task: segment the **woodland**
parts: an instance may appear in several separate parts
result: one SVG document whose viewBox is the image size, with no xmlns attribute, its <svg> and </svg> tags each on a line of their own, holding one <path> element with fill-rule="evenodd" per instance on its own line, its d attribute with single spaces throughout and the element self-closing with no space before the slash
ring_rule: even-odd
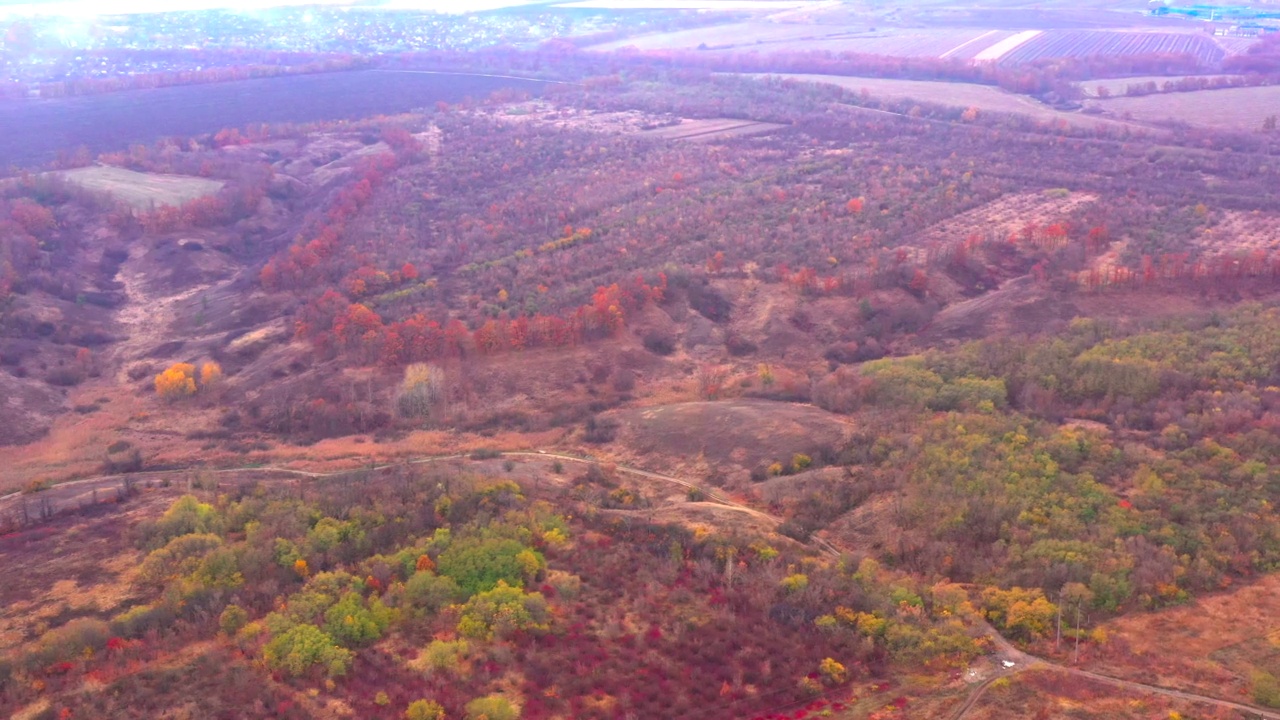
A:
<svg viewBox="0 0 1280 720">
<path fill-rule="evenodd" d="M 42 427 L 16 420 L 20 453 L 92 458 L 81 473 L 34 472 L 0 502 L 0 556 L 32 577 L 0 590 L 0 710 L 24 717 L 699 718 L 946 717 L 985 693 L 1013 693 L 998 661 L 1018 649 L 1076 669 L 1104 661 L 1158 667 L 1101 626 L 1232 592 L 1280 569 L 1280 306 L 1276 303 L 1279 162 L 1274 137 L 1167 126 L 1082 127 L 805 83 L 720 74 L 729 68 L 673 56 L 669 64 L 609 58 L 626 72 L 596 72 L 535 99 L 514 92 L 364 121 L 234 128 L 98 156 L 76 151 L 4 185 L 0 209 L 0 364 L 10 396 L 51 416 Z M 177 205 L 130 207 L 58 175 L 97 162 L 141 172 L 221 180 L 221 191 Z M 1280 652 L 1260 652 L 1214 697 L 1257 708 L 1280 706 Z M 667 140 L 661 130 L 722 117 L 771 124 L 761 133 Z M 1172 718 L 1187 709 L 1158 694 L 1127 716 Z M 746 408 L 745 423 L 664 421 L 666 409 L 698 418 Z M 1053 84 L 1006 68 L 982 82 Z M 510 62 L 534 64 L 569 49 L 550 47 Z M 93 601 L 70 603 L 66 581 Z"/>
</svg>

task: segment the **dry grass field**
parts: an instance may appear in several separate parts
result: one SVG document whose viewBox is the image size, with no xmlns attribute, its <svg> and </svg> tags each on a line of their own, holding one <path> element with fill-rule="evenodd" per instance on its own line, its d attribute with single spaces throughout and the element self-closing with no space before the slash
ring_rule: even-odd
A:
<svg viewBox="0 0 1280 720">
<path fill-rule="evenodd" d="M 1259 130 L 1267 117 L 1280 114 L 1280 86 L 1263 86 L 1162 94 L 1139 97 L 1116 97 L 1104 100 L 1089 100 L 1089 106 L 1106 111 L 1111 117 L 1132 119 L 1145 122 L 1178 121 L 1216 129 L 1250 131 Z"/>
<path fill-rule="evenodd" d="M 1105 78 L 1083 81 L 1077 84 L 1087 97 L 1097 98 L 1099 88 L 1105 88 L 1113 97 L 1124 95 L 1129 85 L 1139 85 L 1154 81 L 1159 87 L 1168 82 L 1176 82 L 1184 78 L 1180 76 L 1136 76 L 1138 77 Z M 1229 78 L 1238 76 L 1224 75 L 1201 76 L 1210 81 L 1217 78 Z"/>
<path fill-rule="evenodd" d="M 865 25 L 788 24 L 777 23 L 743 22 L 710 27 L 676 31 L 622 39 L 589 47 L 597 51 L 613 51 L 629 47 L 646 50 L 699 49 L 710 51 L 757 52 L 794 52 L 815 51 L 852 52 L 904 57 L 941 57 L 959 50 L 976 52 L 999 40 L 999 34 L 982 28 L 890 28 L 870 29 Z"/>
<path fill-rule="evenodd" d="M 218 192 L 225 185 L 222 181 L 190 176 L 142 173 L 111 166 L 94 166 L 75 169 L 62 172 L 61 176 L 70 182 L 90 190 L 108 194 L 136 209 L 143 210 L 162 205 L 180 205 L 188 201 Z"/>
<path fill-rule="evenodd" d="M 1109 126 L 1118 127 L 1120 123 L 1106 119 L 1056 110 L 1029 97 L 1013 94 L 993 86 L 954 82 L 908 80 L 827 75 L 793 74 L 777 74 L 769 77 L 790 78 L 803 81 L 829 83 L 857 91 L 865 90 L 873 96 L 894 99 L 904 98 L 957 107 L 976 107 L 981 111 L 1020 114 L 1044 121 L 1063 121 L 1083 127 Z"/>
<path fill-rule="evenodd" d="M 712 140 L 720 138 L 767 133 L 785 127 L 778 124 L 727 118 L 713 118 L 709 119 L 684 119 L 678 124 L 641 132 L 645 136 L 670 140 Z"/>
<path fill-rule="evenodd" d="M 1280 673 L 1280 576 L 1271 575 L 1232 591 L 1203 598 L 1189 604 L 1152 613 L 1133 614 L 1110 621 L 1100 626 L 1110 639 L 1110 647 L 1086 665 L 1086 669 L 1132 680 L 1201 693 L 1230 700 L 1251 702 L 1252 674 L 1256 668 Z"/>
</svg>

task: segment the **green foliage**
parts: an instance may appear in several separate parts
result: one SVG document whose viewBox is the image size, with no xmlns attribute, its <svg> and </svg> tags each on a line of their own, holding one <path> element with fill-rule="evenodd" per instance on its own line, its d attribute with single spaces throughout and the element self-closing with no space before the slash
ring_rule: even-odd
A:
<svg viewBox="0 0 1280 720">
<path fill-rule="evenodd" d="M 392 611 L 384 605 L 379 598 L 373 597 L 367 601 L 357 592 L 346 592 L 340 600 L 325 611 L 325 632 L 344 646 L 352 647 L 368 644 L 379 639 L 389 626 L 392 620 Z"/>
<path fill-rule="evenodd" d="M 1262 706 L 1272 708 L 1280 708 L 1280 682 L 1271 674 L 1262 670 L 1255 670 L 1252 677 L 1253 683 L 1252 695 L 1255 702 Z"/>
<path fill-rule="evenodd" d="M 165 604 L 155 605 L 144 604 L 136 606 L 114 616 L 110 622 L 111 633 L 117 636 L 128 638 L 136 638 L 140 637 L 149 631 L 158 631 L 169 627 L 175 618 L 175 612 Z"/>
<path fill-rule="evenodd" d="M 241 630 L 248 622 L 249 617 L 247 612 L 238 605 L 233 604 L 227 606 L 220 615 L 219 620 L 219 627 L 221 632 L 229 636 L 233 636 Z"/>
<path fill-rule="evenodd" d="M 299 624 L 272 638 L 263 648 L 263 659 L 269 668 L 298 676 L 305 674 L 314 666 L 319 665 L 331 676 L 341 676 L 347 671 L 353 656 L 351 652 L 339 646 L 330 635 L 313 625 Z"/>
<path fill-rule="evenodd" d="M 420 669 L 430 672 L 456 672 L 461 665 L 467 658 L 471 650 L 470 645 L 466 640 L 461 639 L 453 641 L 434 640 L 422 651 L 415 663 Z"/>
<path fill-rule="evenodd" d="M 1058 610 L 1057 606 L 1047 600 L 1040 589 L 1025 589 L 1016 587 L 1008 590 L 990 587 L 983 590 L 982 597 L 983 606 L 987 616 L 996 626 L 1010 636 L 1028 641 L 1037 639 L 1050 633 Z"/>
<path fill-rule="evenodd" d="M 137 581 L 146 586 L 160 587 L 172 580 L 196 571 L 205 555 L 213 550 L 222 546 L 222 539 L 216 535 L 205 533 L 178 535 L 162 547 L 149 553 L 140 566 Z"/>
<path fill-rule="evenodd" d="M 545 561 L 541 555 L 517 540 L 477 536 L 469 536 L 455 540 L 439 557 L 437 564 L 439 573 L 453 579 L 468 597 L 480 592 L 493 589 L 500 581 L 511 586 L 520 586 L 527 580 L 533 579 L 545 566 Z"/>
<path fill-rule="evenodd" d="M 519 716 L 519 711 L 502 695 L 492 694 L 468 702 L 466 706 L 466 720 L 516 720 Z"/>
<path fill-rule="evenodd" d="M 780 583 L 783 590 L 789 593 L 798 593 L 803 591 L 808 588 L 809 581 L 808 575 L 797 573 L 786 576 Z"/>
<path fill-rule="evenodd" d="M 174 502 L 159 519 L 142 527 L 142 534 L 145 539 L 145 545 L 151 549 L 162 547 L 174 538 L 183 535 L 198 533 L 221 533 L 221 520 L 212 504 L 202 503 L 194 496 L 186 495 Z"/>
<path fill-rule="evenodd" d="M 542 595 L 535 593 L 526 594 L 519 586 L 510 586 L 500 579 L 493 589 L 476 594 L 461 608 L 458 624 L 458 632 L 465 637 L 486 640 L 507 637 L 516 632 L 542 632 L 548 629 L 548 606 Z"/>
<path fill-rule="evenodd" d="M 428 571 L 421 571 L 414 574 L 405 584 L 404 597 L 408 606 L 428 614 L 435 614 L 447 606 L 465 599 L 463 591 L 451 577 L 436 575 Z"/>
<path fill-rule="evenodd" d="M 110 636 L 110 628 L 106 622 L 92 618 L 77 618 L 47 632 L 40 637 L 28 655 L 28 660 L 37 666 L 44 667 L 56 662 L 71 661 L 100 650 L 105 646 Z"/>
<path fill-rule="evenodd" d="M 445 716 L 444 708 L 440 704 L 433 701 L 423 700 L 418 700 L 411 703 L 404 714 L 405 720 L 443 720 Z"/>
</svg>

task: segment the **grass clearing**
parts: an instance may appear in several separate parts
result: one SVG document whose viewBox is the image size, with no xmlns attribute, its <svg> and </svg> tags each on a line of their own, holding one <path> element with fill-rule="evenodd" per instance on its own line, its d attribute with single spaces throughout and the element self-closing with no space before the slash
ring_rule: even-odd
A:
<svg viewBox="0 0 1280 720">
<path fill-rule="evenodd" d="M 1280 86 L 1261 86 L 1150 95 L 1141 97 L 1114 97 L 1110 99 L 1089 101 L 1089 105 L 1106 111 L 1114 117 L 1127 117 L 1146 122 L 1155 122 L 1175 120 L 1216 129 L 1258 131 L 1267 117 L 1280 114 Z"/>
<path fill-rule="evenodd" d="M 670 140 L 709 140 L 725 137 L 766 133 L 785 127 L 779 124 L 727 118 L 716 118 L 712 119 L 683 119 L 679 124 L 641 132 L 640 135 Z"/>
<path fill-rule="evenodd" d="M 970 83 L 908 80 L 811 74 L 771 74 L 761 76 L 831 84 L 855 91 L 865 90 L 873 96 L 892 99 L 910 99 L 936 104 L 967 108 L 974 107 L 981 111 L 1018 114 L 1044 121 L 1063 121 L 1077 126 L 1094 127 L 1102 125 L 1117 126 L 1122 124 L 1112 120 L 1056 110 L 1029 97 L 1007 92 L 997 87 Z"/>
<path fill-rule="evenodd" d="M 135 209 L 146 210 L 154 206 L 177 205 L 218 192 L 225 184 L 221 181 L 198 177 L 137 172 L 117 167 L 100 165 L 64 171 L 59 174 L 69 182 L 87 189 L 108 194 Z"/>
</svg>

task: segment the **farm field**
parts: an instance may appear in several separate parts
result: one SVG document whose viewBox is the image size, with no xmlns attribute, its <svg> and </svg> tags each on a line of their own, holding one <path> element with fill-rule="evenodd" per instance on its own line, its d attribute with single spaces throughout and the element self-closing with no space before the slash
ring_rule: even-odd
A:
<svg viewBox="0 0 1280 720">
<path fill-rule="evenodd" d="M 1267 117 L 1280 113 L 1280 86 L 1262 86 L 1151 95 L 1139 97 L 1114 97 L 1109 99 L 1088 101 L 1091 106 L 1104 110 L 1114 117 L 1127 116 L 1139 121 L 1152 122 L 1174 120 L 1217 129 L 1257 131 Z"/>
<path fill-rule="evenodd" d="M 593 51 L 613 51 L 629 47 L 645 50 L 693 49 L 700 48 L 710 51 L 729 51 L 790 52 L 813 51 L 851 52 L 903 57 L 941 57 L 960 50 L 977 52 L 1001 39 L 1000 34 L 982 28 L 904 29 L 869 30 L 866 26 L 841 25 L 780 24 L 745 22 L 629 38 L 589 47 Z"/>
<path fill-rule="evenodd" d="M 1164 54 L 1184 53 L 1194 55 L 1204 63 L 1220 62 L 1228 53 L 1210 37 L 1196 33 L 1142 32 L 1103 30 L 1045 31 L 995 59 L 1007 64 L 1020 64 L 1048 58 L 1128 55 L 1157 53 Z"/>
<path fill-rule="evenodd" d="M 473 75 L 443 75 L 400 72 L 364 71 L 259 79 L 195 86 L 179 86 L 84 97 L 4 103 L 0 105 L 0 126 L 7 130 L 0 138 L 0 166 L 23 166 L 52 160 L 60 150 L 69 151 L 84 145 L 93 153 L 120 151 L 135 143 L 149 143 L 163 137 L 198 135 L 255 123 L 302 123 L 398 113 L 440 101 L 456 102 L 468 97 L 482 97 L 501 88 L 514 88 L 537 94 L 543 86 L 540 82 Z"/>
<path fill-rule="evenodd" d="M 94 166 L 65 171 L 59 175 L 74 184 L 93 191 L 106 193 L 136 209 L 144 210 L 153 206 L 176 205 L 215 193 L 224 186 L 222 181 L 190 176 L 140 173 L 122 168 L 107 166 Z"/>
<path fill-rule="evenodd" d="M 1086 96 L 1095 98 L 1099 96 L 1099 88 L 1105 88 L 1113 96 L 1123 96 L 1131 85 L 1140 85 L 1152 82 L 1156 83 L 1158 87 L 1162 87 L 1166 83 L 1177 82 L 1189 76 L 1138 76 L 1136 77 L 1110 78 L 1095 79 L 1076 83 Z M 1232 75 L 1206 75 L 1202 76 L 1191 76 L 1198 80 L 1213 82 L 1219 79 L 1230 80 L 1241 77 Z"/>
<path fill-rule="evenodd" d="M 959 107 L 975 107 L 982 111 L 1020 114 L 1046 121 L 1063 121 L 1085 127 L 1096 127 L 1101 125 L 1120 126 L 1116 121 L 1056 110 L 1028 97 L 1008 92 L 993 86 L 954 82 L 924 81 L 826 75 L 790 74 L 776 74 L 762 77 L 789 78 L 802 81 L 834 84 L 855 91 L 867 90 L 871 95 L 892 99 L 903 98 Z"/>
</svg>

